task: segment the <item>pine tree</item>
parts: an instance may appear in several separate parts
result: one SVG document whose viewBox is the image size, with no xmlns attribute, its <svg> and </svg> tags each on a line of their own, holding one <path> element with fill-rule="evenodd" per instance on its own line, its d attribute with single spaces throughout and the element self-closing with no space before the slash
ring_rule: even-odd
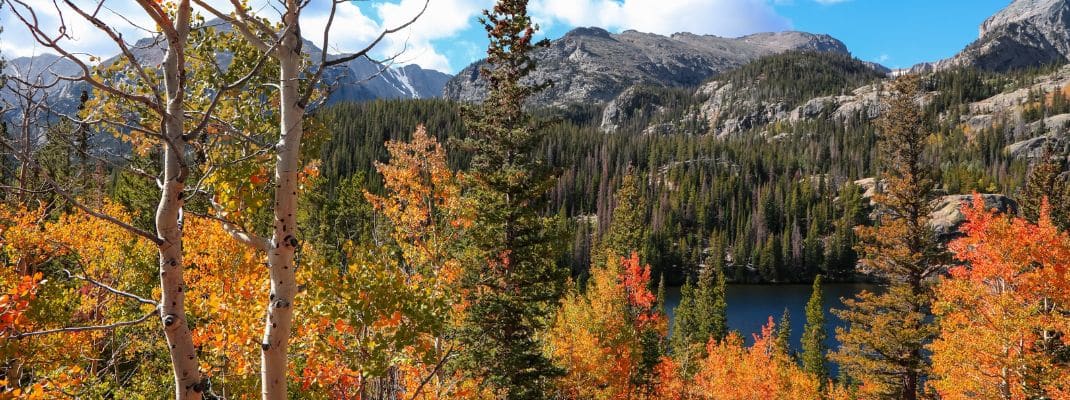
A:
<svg viewBox="0 0 1070 400">
<path fill-rule="evenodd" d="M 656 308 L 658 311 L 663 313 L 666 312 L 665 306 L 666 294 L 666 282 L 664 272 L 659 277 L 658 285 L 656 291 Z"/>
<path fill-rule="evenodd" d="M 489 85 L 488 96 L 481 105 L 466 109 L 464 115 L 471 134 L 463 144 L 473 155 L 470 172 L 467 176 L 467 202 L 473 209 L 474 220 L 469 235 L 469 262 L 463 277 L 468 307 L 459 335 L 465 350 L 460 359 L 463 369 L 483 378 L 484 382 L 507 399 L 543 399 L 550 391 L 551 379 L 561 373 L 544 355 L 538 334 L 551 319 L 553 309 L 563 289 L 567 270 L 556 265 L 554 247 L 559 235 L 550 219 L 538 214 L 545 209 L 547 193 L 554 181 L 551 171 L 539 161 L 534 152 L 544 135 L 523 108 L 525 100 L 545 85 L 526 85 L 520 81 L 535 68 L 531 52 L 546 43 L 532 40 L 536 29 L 527 13 L 527 0 L 501 0 L 490 10 L 485 10 L 481 19 L 490 39 L 486 68 L 481 71 Z"/>
<path fill-rule="evenodd" d="M 792 355 L 790 343 L 791 343 L 791 317 L 789 308 L 785 308 L 782 314 L 776 330 L 775 345 L 780 353 L 791 356 Z"/>
<path fill-rule="evenodd" d="M 673 355 L 678 359 L 691 358 L 695 356 L 702 350 L 702 346 L 710 340 L 721 341 L 727 334 L 727 323 L 726 280 L 723 270 L 713 268 L 708 265 L 701 273 L 697 284 L 692 284 L 689 280 L 681 289 L 681 303 L 676 309 L 672 334 L 670 340 L 670 344 Z"/>
<path fill-rule="evenodd" d="M 1064 169 L 1063 165 L 1057 158 L 1053 149 L 1050 145 L 1045 148 L 1043 157 L 1034 165 L 1029 174 L 1026 184 L 1022 189 L 1018 199 L 1023 216 L 1030 221 L 1036 222 L 1040 215 L 1040 209 L 1045 198 L 1051 206 L 1050 210 L 1052 221 L 1063 230 L 1070 228 L 1070 205 L 1067 204 L 1070 200 L 1067 196 L 1070 192 L 1070 184 L 1060 176 Z"/>
<path fill-rule="evenodd" d="M 819 274 L 813 281 L 812 292 L 806 307 L 806 321 L 802 337 L 802 360 L 803 370 L 813 375 L 823 384 L 829 379 L 826 355 L 828 350 L 825 341 L 827 337 L 827 332 L 825 328 L 825 314 L 823 306 L 823 291 L 821 287 L 821 277 Z"/>
<path fill-rule="evenodd" d="M 923 159 L 927 135 L 916 99 L 920 83 L 916 76 L 905 76 L 894 82 L 888 110 L 880 122 L 882 133 L 880 147 L 885 168 L 886 190 L 874 197 L 879 217 L 876 227 L 861 228 L 859 252 L 863 255 L 863 271 L 885 281 L 888 287 L 880 294 L 865 292 L 845 303 L 846 308 L 836 312 L 848 325 L 848 329 L 837 328 L 837 336 L 842 346 L 832 357 L 851 378 L 861 381 L 868 397 L 887 399 L 917 399 L 928 374 L 929 364 L 924 352 L 925 346 L 933 340 L 937 330 L 931 318 L 932 288 L 934 279 L 949 261 L 946 252 L 936 239 L 929 225 L 931 209 L 929 205 L 935 184 Z"/>
<path fill-rule="evenodd" d="M 645 223 L 645 204 L 643 200 L 639 178 L 630 167 L 614 196 L 615 202 L 611 222 L 602 243 L 603 250 L 612 254 L 618 258 L 629 254 L 634 251 L 643 251 L 643 235 Z M 641 253 L 640 258 L 645 257 Z"/>
</svg>

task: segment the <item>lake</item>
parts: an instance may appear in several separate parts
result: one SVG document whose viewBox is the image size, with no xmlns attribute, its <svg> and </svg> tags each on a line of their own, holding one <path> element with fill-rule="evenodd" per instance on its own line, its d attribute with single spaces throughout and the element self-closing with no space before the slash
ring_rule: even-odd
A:
<svg viewBox="0 0 1070 400">
<path fill-rule="evenodd" d="M 753 340 L 752 334 L 758 334 L 770 315 L 778 324 L 785 307 L 790 311 L 792 328 L 791 337 L 791 347 L 796 351 L 800 350 L 801 336 L 805 322 L 805 307 L 811 293 L 811 284 L 729 284 L 727 288 L 727 316 L 729 329 L 741 332 L 749 345 Z M 829 349 L 836 349 L 835 328 L 844 324 L 841 320 L 828 311 L 832 308 L 844 308 L 840 297 L 849 298 L 864 290 L 874 291 L 877 287 L 869 284 L 823 283 L 824 299 L 824 308 L 826 312 L 826 328 L 829 336 L 826 343 Z M 680 303 L 680 287 L 666 288 L 666 312 L 671 325 L 675 307 Z"/>
</svg>

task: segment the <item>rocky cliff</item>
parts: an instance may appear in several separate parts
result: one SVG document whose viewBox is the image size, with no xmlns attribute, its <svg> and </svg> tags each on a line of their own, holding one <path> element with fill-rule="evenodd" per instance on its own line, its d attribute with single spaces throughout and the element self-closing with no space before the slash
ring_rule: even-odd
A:
<svg viewBox="0 0 1070 400">
<path fill-rule="evenodd" d="M 680 33 L 668 36 L 630 31 L 614 34 L 599 28 L 577 28 L 536 53 L 537 68 L 530 77 L 533 82 L 552 81 L 554 86 L 539 94 L 532 102 L 538 106 L 557 106 L 572 103 L 605 103 L 615 98 L 626 89 L 638 84 L 666 87 L 684 87 L 698 85 L 718 73 L 738 67 L 763 56 L 794 50 L 847 54 L 847 49 L 843 43 L 829 36 L 798 32 L 764 33 L 735 38 Z M 445 86 L 445 97 L 452 99 L 471 102 L 481 101 L 486 91 L 486 85 L 479 73 L 486 63 L 480 61 L 464 69 Z"/>
<path fill-rule="evenodd" d="M 984 21 L 980 27 L 979 38 L 954 57 L 934 63 L 921 64 L 912 68 L 913 73 L 958 66 L 972 66 L 987 70 L 1002 71 L 1064 63 L 1070 60 L 1070 0 L 1015 0 L 1007 7 Z"/>
</svg>

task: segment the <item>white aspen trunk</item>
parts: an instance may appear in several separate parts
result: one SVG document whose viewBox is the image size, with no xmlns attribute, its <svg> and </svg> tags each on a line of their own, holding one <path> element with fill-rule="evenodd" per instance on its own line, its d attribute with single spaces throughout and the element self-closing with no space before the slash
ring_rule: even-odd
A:
<svg viewBox="0 0 1070 400">
<path fill-rule="evenodd" d="M 197 356 L 184 308 L 185 286 L 183 274 L 184 266 L 182 254 L 183 244 L 183 234 L 180 220 L 184 201 L 183 192 L 188 172 L 181 159 L 184 155 L 186 144 L 183 138 L 184 128 L 184 84 L 185 78 L 184 51 L 189 29 L 190 9 L 188 0 L 179 5 L 175 26 L 178 33 L 178 38 L 168 38 L 168 48 L 164 62 L 164 81 L 166 96 L 163 133 L 168 140 L 164 142 L 163 163 L 163 186 L 155 220 L 158 235 L 162 242 L 159 247 L 161 288 L 160 313 L 169 349 L 175 381 L 175 398 L 182 400 L 200 400 L 205 389 L 199 369 Z"/>
<path fill-rule="evenodd" d="M 299 104 L 301 96 L 298 79 L 300 71 L 302 56 L 300 47 L 302 43 L 297 29 L 299 6 L 297 0 L 286 0 L 286 11 L 283 17 L 283 37 L 276 51 L 280 66 L 280 139 L 276 145 L 277 155 L 275 176 L 276 184 L 274 207 L 273 235 L 267 257 L 271 280 L 269 302 L 267 307 L 261 361 L 262 399 L 285 400 L 287 396 L 287 354 L 293 319 L 293 303 L 297 291 L 294 260 L 296 247 L 298 243 L 296 235 L 297 180 L 300 163 L 299 156 L 303 129 L 304 105 Z"/>
</svg>

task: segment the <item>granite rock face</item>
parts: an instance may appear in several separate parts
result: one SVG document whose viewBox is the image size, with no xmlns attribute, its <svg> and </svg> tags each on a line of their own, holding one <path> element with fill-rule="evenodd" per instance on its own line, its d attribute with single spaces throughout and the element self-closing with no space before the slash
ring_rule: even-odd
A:
<svg viewBox="0 0 1070 400">
<path fill-rule="evenodd" d="M 931 70 L 966 65 L 994 71 L 1005 71 L 1067 62 L 1070 58 L 1070 0 L 1016 0 L 1008 6 L 983 22 L 980 27 L 979 38 L 954 57 L 934 63 L 924 63 L 912 68 L 911 72 L 926 72 Z"/>
<path fill-rule="evenodd" d="M 599 28 L 576 28 L 535 54 L 537 68 L 529 77 L 531 82 L 552 82 L 553 86 L 538 94 L 532 101 L 533 106 L 559 106 L 572 103 L 603 104 L 614 99 L 628 88 L 640 84 L 668 87 L 683 87 L 696 86 L 716 74 L 737 67 L 763 56 L 793 50 L 847 53 L 846 45 L 830 36 L 798 32 L 762 33 L 736 38 L 680 33 L 668 36 L 630 31 L 614 34 Z M 481 61 L 468 66 L 447 83 L 444 97 L 467 102 L 479 102 L 485 97 L 486 83 L 480 73 L 486 62 Z"/>
<path fill-rule="evenodd" d="M 929 224 L 939 238 L 946 241 L 961 235 L 959 229 L 966 219 L 962 211 L 963 206 L 973 203 L 973 195 L 948 195 L 934 200 L 930 205 L 932 209 Z M 985 210 L 994 210 L 1001 213 L 1017 214 L 1018 204 L 1012 198 L 999 194 L 981 194 L 981 198 L 984 202 Z"/>
</svg>

